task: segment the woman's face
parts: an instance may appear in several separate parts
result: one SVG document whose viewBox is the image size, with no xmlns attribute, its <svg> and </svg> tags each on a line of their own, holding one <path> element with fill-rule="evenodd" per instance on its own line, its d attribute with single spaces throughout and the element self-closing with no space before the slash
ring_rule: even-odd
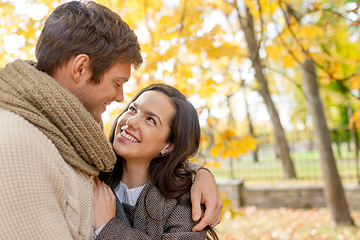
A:
<svg viewBox="0 0 360 240">
<path fill-rule="evenodd" d="M 169 143 L 167 141 L 170 130 L 170 123 L 175 113 L 175 109 L 169 97 L 158 91 L 146 91 L 139 96 L 135 101 L 131 103 L 127 111 L 125 112 L 119 117 L 117 126 L 115 132 L 113 147 L 116 153 L 125 158 L 126 160 L 139 159 L 146 162 L 151 160 L 163 151 L 170 147 Z"/>
</svg>

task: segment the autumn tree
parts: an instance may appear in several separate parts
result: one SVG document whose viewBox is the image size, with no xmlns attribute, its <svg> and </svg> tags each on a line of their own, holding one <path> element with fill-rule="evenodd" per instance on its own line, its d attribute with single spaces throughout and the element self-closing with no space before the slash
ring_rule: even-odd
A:
<svg viewBox="0 0 360 240">
<path fill-rule="evenodd" d="M 328 39 L 336 39 L 338 45 L 351 45 L 348 36 L 348 31 L 344 31 L 343 35 L 338 37 L 334 26 L 339 23 L 339 14 L 332 5 L 323 6 L 322 13 L 328 13 L 337 15 L 337 18 L 331 25 L 320 16 L 319 21 L 309 22 L 304 22 L 302 18 L 311 16 L 313 12 L 317 12 L 317 18 L 319 13 L 320 5 L 314 3 L 310 5 L 306 12 L 299 13 L 293 3 L 279 0 L 278 3 L 286 24 L 279 33 L 277 40 L 283 45 L 287 52 L 300 67 L 302 74 L 302 84 L 308 110 L 312 120 L 312 126 L 314 134 L 315 145 L 319 153 L 322 172 L 324 183 L 324 192 L 331 215 L 332 222 L 336 225 L 353 225 L 354 223 L 350 215 L 346 199 L 332 149 L 332 143 L 322 103 L 319 92 L 319 80 L 316 69 L 324 76 L 327 82 L 335 81 L 340 82 L 345 89 L 346 84 L 345 82 L 357 75 L 357 69 L 346 59 L 336 58 L 335 56 L 339 54 L 339 49 L 333 49 Z M 308 38 L 304 38 L 300 33 L 305 30 L 312 34 Z M 294 43 L 291 45 L 285 44 L 288 41 Z M 344 41 L 343 36 L 347 36 Z M 338 64 L 342 61 L 342 65 Z"/>
<path fill-rule="evenodd" d="M 322 172 L 324 183 L 324 192 L 330 212 L 332 221 L 337 225 L 353 225 L 354 223 L 351 217 L 344 191 L 339 174 L 337 170 L 336 164 L 331 145 L 331 139 L 323 109 L 322 103 L 319 94 L 317 81 L 318 81 L 313 62 L 311 60 L 307 59 L 301 66 L 303 73 L 303 85 L 308 109 L 313 121 L 313 129 L 315 142 L 315 146 L 319 153 Z"/>
<path fill-rule="evenodd" d="M 249 57 L 255 70 L 255 77 L 259 85 L 258 91 L 263 98 L 273 124 L 276 147 L 284 168 L 284 179 L 296 178 L 296 175 L 292 160 L 291 159 L 288 145 L 284 129 L 283 128 L 276 108 L 272 100 L 268 85 L 268 82 L 264 73 L 264 66 L 263 62 L 260 57 L 259 51 L 261 42 L 258 41 L 255 33 L 253 17 L 248 6 L 244 3 L 245 12 L 243 17 L 240 8 L 241 8 L 237 0 L 234 4 L 237 10 L 239 23 L 244 33 L 246 42 L 248 47 Z"/>
</svg>

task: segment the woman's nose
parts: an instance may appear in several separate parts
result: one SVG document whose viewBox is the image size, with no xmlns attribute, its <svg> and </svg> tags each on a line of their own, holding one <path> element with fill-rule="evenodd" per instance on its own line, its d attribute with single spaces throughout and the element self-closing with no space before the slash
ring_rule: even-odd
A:
<svg viewBox="0 0 360 240">
<path fill-rule="evenodd" d="M 139 128 L 138 127 L 138 125 L 139 117 L 137 113 L 136 115 L 131 117 L 127 119 L 126 124 L 127 125 L 132 128 L 135 129 Z"/>
</svg>

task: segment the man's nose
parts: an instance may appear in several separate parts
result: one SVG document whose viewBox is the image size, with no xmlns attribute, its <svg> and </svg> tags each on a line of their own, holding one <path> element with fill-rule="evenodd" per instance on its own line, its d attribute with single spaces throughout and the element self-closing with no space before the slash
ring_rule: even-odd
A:
<svg viewBox="0 0 360 240">
<path fill-rule="evenodd" d="M 124 99 L 123 89 L 121 86 L 121 90 L 120 88 L 114 98 L 114 101 L 118 102 L 122 102 Z"/>
</svg>

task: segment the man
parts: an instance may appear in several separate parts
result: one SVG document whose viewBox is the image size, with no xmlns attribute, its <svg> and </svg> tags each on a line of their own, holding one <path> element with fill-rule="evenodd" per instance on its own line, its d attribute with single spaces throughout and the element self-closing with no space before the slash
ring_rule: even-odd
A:
<svg viewBox="0 0 360 240">
<path fill-rule="evenodd" d="M 0 239 L 89 239 L 93 233 L 93 178 L 101 171 L 110 171 L 115 161 L 115 156 L 99 124 L 102 114 L 110 102 L 123 100 L 123 84 L 130 78 L 131 66 L 138 67 L 142 62 L 138 40 L 127 24 L 116 14 L 104 6 L 91 2 L 69 2 L 56 8 L 46 21 L 36 47 L 37 62 L 17 60 L 0 70 Z M 213 226 L 219 223 L 222 206 L 213 176 L 207 170 L 199 169 L 192 190 L 193 214 L 194 221 L 199 219 L 201 212 L 200 203 L 205 203 L 207 209 L 203 218 L 193 230 L 199 230 L 209 224 Z M 124 236 L 128 236 L 132 239 L 144 239 L 139 232 L 124 225 Z"/>
</svg>

